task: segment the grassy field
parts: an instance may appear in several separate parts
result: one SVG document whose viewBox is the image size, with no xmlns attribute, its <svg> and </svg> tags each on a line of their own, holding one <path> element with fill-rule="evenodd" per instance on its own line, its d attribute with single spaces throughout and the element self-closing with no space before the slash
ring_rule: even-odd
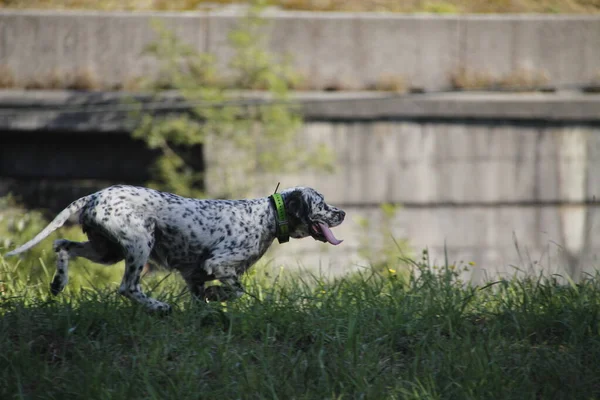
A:
<svg viewBox="0 0 600 400">
<path fill-rule="evenodd" d="M 600 11 L 600 2 L 596 0 L 273 0 L 265 2 L 287 9 L 296 10 L 323 11 L 365 11 L 414 13 L 415 12 L 442 13 L 596 13 Z M 21 8 L 82 9 L 119 10 L 195 10 L 202 9 L 212 4 L 247 3 L 247 0 L 109 0 L 105 1 L 91 0 L 0 0 L 0 7 Z"/>
<path fill-rule="evenodd" d="M 84 239 L 77 227 L 63 228 L 21 258 L 0 259 L 0 399 L 307 399 L 600 399 L 600 274 L 575 284 L 549 279 L 511 279 L 473 288 L 460 280 L 462 271 L 474 265 L 431 266 L 425 251 L 416 262 L 404 262 L 331 280 L 261 264 L 244 277 L 248 294 L 233 303 L 193 304 L 178 275 L 158 273 L 143 278 L 146 291 L 174 306 L 174 312 L 167 316 L 152 315 L 115 294 L 124 266 L 102 267 L 77 259 L 70 268 L 71 281 L 63 294 L 51 297 L 48 288 L 54 271 L 51 241 L 61 235 Z M 39 214 L 21 209 L 10 198 L 0 199 L 0 254 L 32 237 L 48 222 Z"/>
<path fill-rule="evenodd" d="M 550 279 L 515 279 L 475 288 L 462 283 L 454 266 L 431 269 L 425 257 L 406 274 L 368 271 L 327 282 L 315 277 L 284 279 L 265 279 L 265 270 L 259 270 L 245 280 L 248 295 L 232 303 L 193 304 L 181 290 L 181 282 L 173 276 L 147 278 L 144 284 L 154 295 L 176 306 L 171 316 L 151 315 L 115 295 L 116 285 L 94 288 L 94 282 L 52 299 L 47 293 L 48 278 L 16 279 L 14 261 L 0 259 L 0 399 L 263 399 L 591 399 L 600 397 L 600 277 L 591 277 L 578 284 L 560 284 Z"/>
</svg>

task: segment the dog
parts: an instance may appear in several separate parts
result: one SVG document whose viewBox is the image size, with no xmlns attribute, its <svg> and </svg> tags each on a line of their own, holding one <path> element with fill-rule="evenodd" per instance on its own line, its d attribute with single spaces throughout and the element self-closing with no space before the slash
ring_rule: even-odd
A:
<svg viewBox="0 0 600 400">
<path fill-rule="evenodd" d="M 241 275 L 263 256 L 276 237 L 283 243 L 290 237 L 298 239 L 310 236 L 316 240 L 336 245 L 342 242 L 335 237 L 330 228 L 340 225 L 346 216 L 344 211 L 325 203 L 323 196 L 314 189 L 306 187 L 294 187 L 268 197 L 242 200 L 205 200 L 188 198 L 143 187 L 116 185 L 78 199 L 57 215 L 51 223 L 31 240 L 5 255 L 12 256 L 27 251 L 63 225 L 71 216 L 79 213 L 79 222 L 89 241 L 77 242 L 62 239 L 54 241 L 53 248 L 57 257 L 55 274 L 50 287 L 52 295 L 60 293 L 67 284 L 69 259 L 80 257 L 109 266 L 125 259 L 125 272 L 118 291 L 122 295 L 152 311 L 170 312 L 171 306 L 148 296 L 141 290 L 140 279 L 143 267 L 149 261 L 180 272 L 193 296 L 201 301 L 224 301 L 239 297 L 245 293 L 240 281 Z M 205 287 L 205 282 L 219 280 L 223 285 Z"/>
</svg>

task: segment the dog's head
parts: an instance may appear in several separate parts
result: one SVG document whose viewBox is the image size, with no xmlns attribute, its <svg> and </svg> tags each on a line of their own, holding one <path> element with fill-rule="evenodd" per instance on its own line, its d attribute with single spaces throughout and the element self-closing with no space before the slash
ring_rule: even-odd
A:
<svg viewBox="0 0 600 400">
<path fill-rule="evenodd" d="M 303 238 L 311 235 L 315 240 L 326 242 L 336 245 L 343 242 L 335 238 L 330 228 L 340 225 L 343 221 L 346 213 L 342 210 L 325 203 L 323 195 L 311 188 L 303 187 L 295 187 L 284 191 L 281 193 L 285 203 L 285 207 L 289 222 L 290 237 L 295 238 Z"/>
</svg>

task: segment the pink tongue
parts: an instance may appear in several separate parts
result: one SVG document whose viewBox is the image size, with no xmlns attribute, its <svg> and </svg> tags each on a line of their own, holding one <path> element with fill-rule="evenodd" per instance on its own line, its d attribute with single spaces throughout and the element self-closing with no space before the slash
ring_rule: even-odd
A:
<svg viewBox="0 0 600 400">
<path fill-rule="evenodd" d="M 338 245 L 344 241 L 342 240 L 338 240 L 333 234 L 333 233 L 328 226 L 322 223 L 319 223 L 319 225 L 323 234 L 329 243 L 333 245 Z"/>
</svg>

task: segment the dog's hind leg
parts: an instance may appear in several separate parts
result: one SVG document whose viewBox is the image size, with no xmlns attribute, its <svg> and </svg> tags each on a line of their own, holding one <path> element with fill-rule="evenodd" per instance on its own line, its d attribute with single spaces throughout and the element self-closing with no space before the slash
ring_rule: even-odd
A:
<svg viewBox="0 0 600 400">
<path fill-rule="evenodd" d="M 147 296 L 142 290 L 140 283 L 141 275 L 144 266 L 147 262 L 154 244 L 154 223 L 143 223 L 144 229 L 137 229 L 134 235 L 127 239 L 120 240 L 125 253 L 125 272 L 119 290 L 120 294 L 132 300 L 145 306 L 148 310 L 168 313 L 172 309 L 169 305 Z"/>
<path fill-rule="evenodd" d="M 50 286 L 51 294 L 56 295 L 62 291 L 66 285 L 68 281 L 68 271 L 69 255 L 67 241 L 65 240 L 58 240 L 54 242 L 53 248 L 55 252 L 57 257 L 56 266 L 56 272 Z"/>
<path fill-rule="evenodd" d="M 52 294 L 56 295 L 64 289 L 68 281 L 68 270 L 69 260 L 74 258 L 81 257 L 85 258 L 97 263 L 108 264 L 113 264 L 123 259 L 109 248 L 93 245 L 92 242 L 75 242 L 63 239 L 54 241 L 53 248 L 57 256 L 56 268 L 56 272 L 52 281 L 50 288 Z"/>
</svg>

